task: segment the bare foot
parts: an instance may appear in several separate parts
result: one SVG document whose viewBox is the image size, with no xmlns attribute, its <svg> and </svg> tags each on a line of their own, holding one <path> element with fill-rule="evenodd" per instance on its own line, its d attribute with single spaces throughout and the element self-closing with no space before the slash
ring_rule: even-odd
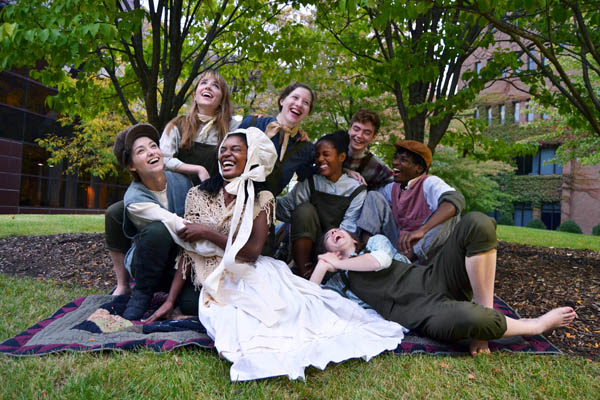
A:
<svg viewBox="0 0 600 400">
<path fill-rule="evenodd" d="M 117 286 L 113 292 L 112 295 L 114 296 L 127 295 L 131 294 L 131 287 L 130 289 L 129 285 L 123 286 L 117 285 Z"/>
<path fill-rule="evenodd" d="M 472 356 L 475 356 L 483 354 L 490 354 L 490 351 L 488 345 L 488 341 L 483 340 L 473 339 L 469 345 L 469 351 Z"/>
<path fill-rule="evenodd" d="M 540 326 L 542 333 L 548 330 L 566 326 L 570 324 L 577 316 L 573 308 L 569 307 L 559 307 L 561 308 L 556 308 L 544 314 L 539 317 L 534 319 Z"/>
</svg>

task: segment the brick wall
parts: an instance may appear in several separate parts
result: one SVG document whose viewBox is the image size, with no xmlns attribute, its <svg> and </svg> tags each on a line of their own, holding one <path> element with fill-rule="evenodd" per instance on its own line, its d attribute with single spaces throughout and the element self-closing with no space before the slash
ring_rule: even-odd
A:
<svg viewBox="0 0 600 400">
<path fill-rule="evenodd" d="M 592 228 L 600 223 L 600 166 L 582 166 L 576 163 L 570 162 L 563 169 L 563 180 L 561 210 L 561 222 L 571 220 L 577 223 L 585 234 L 591 234 Z"/>
</svg>

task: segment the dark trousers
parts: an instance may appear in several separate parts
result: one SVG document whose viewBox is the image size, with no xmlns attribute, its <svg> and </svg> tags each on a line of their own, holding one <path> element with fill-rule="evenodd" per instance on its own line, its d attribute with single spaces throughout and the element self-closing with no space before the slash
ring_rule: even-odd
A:
<svg viewBox="0 0 600 400">
<path fill-rule="evenodd" d="M 132 274 L 136 280 L 136 288 L 141 289 L 145 292 L 168 291 L 174 275 L 174 263 L 178 248 L 167 229 L 159 221 L 150 224 L 135 237 L 136 249 L 131 266 Z M 106 246 L 109 250 L 126 253 L 131 246 L 132 241 L 126 237 L 123 231 L 124 201 L 118 201 L 107 208 L 105 212 L 105 234 Z M 194 286 L 190 278 L 188 278 L 177 300 L 177 304 L 184 315 L 198 315 L 198 306 L 199 292 Z"/>
<path fill-rule="evenodd" d="M 109 206 L 105 212 L 105 236 L 106 246 L 109 250 L 119 252 L 125 254 L 131 246 L 131 240 L 126 237 L 123 231 L 124 207 L 124 202 L 121 200 Z"/>
<path fill-rule="evenodd" d="M 159 221 L 155 221 L 150 223 L 138 232 L 134 239 L 135 247 L 132 260 L 131 269 L 131 274 L 135 278 L 136 282 L 135 290 L 150 294 L 157 291 L 168 291 L 174 276 L 174 271 L 175 260 L 178 250 L 178 246 L 173 240 L 169 232 L 163 223 Z"/>
<path fill-rule="evenodd" d="M 302 238 L 310 238 L 315 244 L 322 234 L 323 234 L 319 217 L 315 206 L 311 202 L 306 202 L 299 205 L 292 211 L 290 224 L 291 226 L 291 240 L 293 241 Z"/>
</svg>

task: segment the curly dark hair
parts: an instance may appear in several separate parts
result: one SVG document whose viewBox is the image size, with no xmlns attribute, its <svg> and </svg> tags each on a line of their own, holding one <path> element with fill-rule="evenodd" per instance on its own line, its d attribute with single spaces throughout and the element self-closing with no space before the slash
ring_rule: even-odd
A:
<svg viewBox="0 0 600 400">
<path fill-rule="evenodd" d="M 347 156 L 349 144 L 349 136 L 346 131 L 342 130 L 338 130 L 332 133 L 327 134 L 318 139 L 315 144 L 315 148 L 322 142 L 327 142 L 331 143 L 338 153 L 339 154 L 345 153 Z"/>
</svg>

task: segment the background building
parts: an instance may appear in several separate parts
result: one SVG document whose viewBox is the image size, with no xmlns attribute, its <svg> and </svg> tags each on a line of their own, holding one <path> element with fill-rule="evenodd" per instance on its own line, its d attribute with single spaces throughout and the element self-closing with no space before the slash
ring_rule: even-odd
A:
<svg viewBox="0 0 600 400">
<path fill-rule="evenodd" d="M 47 109 L 45 100 L 47 96 L 56 94 L 56 89 L 47 87 L 30 78 L 27 70 L 0 71 L 0 213 L 80 213 L 100 212 L 112 203 L 122 198 L 128 182 L 128 177 L 103 181 L 96 177 L 64 174 L 65 165 L 48 166 L 48 153 L 35 143 L 35 139 L 41 138 L 50 133 L 60 136 L 72 135 L 70 129 L 64 128 L 56 121 L 58 113 Z"/>
<path fill-rule="evenodd" d="M 582 166 L 576 162 L 570 162 L 564 166 L 551 162 L 560 143 L 545 141 L 542 137 L 546 128 L 527 128 L 528 124 L 540 119 L 551 120 L 549 115 L 536 111 L 525 84 L 516 78 L 511 78 L 515 71 L 504 71 L 499 79 L 489 82 L 479 95 L 475 105 L 474 117 L 486 120 L 488 127 L 484 134 L 492 136 L 501 135 L 507 139 L 518 140 L 528 140 L 538 145 L 538 152 L 533 156 L 518 157 L 515 161 L 516 171 L 515 176 L 505 179 L 500 185 L 518 199 L 512 205 L 512 214 L 515 225 L 523 226 L 533 219 L 541 219 L 548 229 L 555 229 L 563 222 L 571 220 L 577 223 L 585 234 L 590 234 L 594 226 L 600 224 L 600 166 Z M 492 57 L 492 51 L 484 49 L 477 49 L 464 64 L 463 69 L 480 72 Z M 506 40 L 502 40 L 501 34 L 497 34 L 498 46 L 514 51 L 521 50 Z M 536 64 L 524 54 L 521 58 L 523 64 L 522 69 L 535 70 Z"/>
</svg>

